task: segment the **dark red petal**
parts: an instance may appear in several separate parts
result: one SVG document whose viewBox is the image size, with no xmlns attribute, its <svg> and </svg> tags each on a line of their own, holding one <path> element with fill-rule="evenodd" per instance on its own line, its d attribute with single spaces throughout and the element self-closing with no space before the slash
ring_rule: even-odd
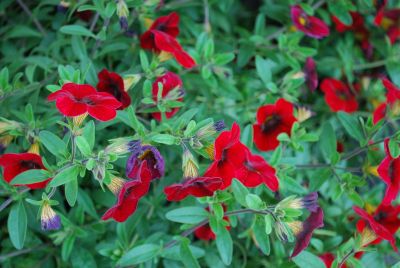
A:
<svg viewBox="0 0 400 268">
<path fill-rule="evenodd" d="M 65 116 L 70 116 L 70 117 L 74 116 L 78 116 L 83 114 L 87 112 L 87 106 L 85 103 L 81 103 L 74 100 L 69 97 L 59 97 L 56 101 L 56 106 L 60 113 L 64 115 Z"/>
<path fill-rule="evenodd" d="M 185 68 L 189 69 L 194 67 L 196 66 L 196 62 L 195 61 L 188 53 L 183 50 L 177 50 L 179 51 L 175 51 L 173 54 L 177 62 Z"/>
<path fill-rule="evenodd" d="M 96 106 L 88 106 L 88 112 L 91 116 L 100 121 L 108 121 L 114 119 L 116 116 L 116 110 L 108 108 L 109 107 L 103 106 L 98 105 Z"/>
</svg>

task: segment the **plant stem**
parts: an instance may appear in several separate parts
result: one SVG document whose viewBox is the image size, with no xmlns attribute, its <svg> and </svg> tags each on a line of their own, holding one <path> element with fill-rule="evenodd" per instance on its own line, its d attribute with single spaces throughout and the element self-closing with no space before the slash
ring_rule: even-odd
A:
<svg viewBox="0 0 400 268">
<path fill-rule="evenodd" d="M 264 215 L 273 214 L 272 211 L 268 210 L 264 210 L 244 209 L 239 209 L 241 210 L 237 210 L 224 213 L 224 217 L 227 216 L 234 216 L 238 215 L 251 213 Z M 188 229 L 181 233 L 180 237 L 187 237 L 197 229 L 205 225 L 209 222 L 209 219 L 205 219 L 196 225 Z M 164 249 L 168 249 L 178 244 L 180 240 L 173 239 L 166 244 L 164 245 Z"/>
<path fill-rule="evenodd" d="M 13 199 L 14 198 L 10 197 L 0 205 L 0 212 L 4 210 L 6 208 L 12 203 Z M 19 192 L 18 193 L 18 194 L 22 194 L 29 191 L 30 189 L 28 188 L 26 188 L 24 189 Z"/>
<path fill-rule="evenodd" d="M 27 15 L 31 18 L 35 25 L 37 29 L 41 32 L 43 36 L 46 36 L 47 34 L 40 22 L 35 18 L 30 10 L 22 0 L 17 0 L 17 2 Z"/>
<path fill-rule="evenodd" d="M 10 258 L 26 254 L 40 249 L 49 246 L 48 242 L 47 244 L 42 244 L 36 247 L 19 250 L 11 252 L 7 254 L 1 255 L 0 258 L 0 262 L 4 261 Z"/>
</svg>

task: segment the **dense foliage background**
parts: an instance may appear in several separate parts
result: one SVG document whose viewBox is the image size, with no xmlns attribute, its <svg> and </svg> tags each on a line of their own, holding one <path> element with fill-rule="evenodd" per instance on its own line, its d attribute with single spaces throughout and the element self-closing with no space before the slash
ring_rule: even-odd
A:
<svg viewBox="0 0 400 268">
<path fill-rule="evenodd" d="M 34 190 L 0 181 L 0 267 L 106 267 L 139 265 L 146 267 L 326 267 L 317 256 L 330 252 L 340 261 L 346 258 L 348 267 L 392 267 L 400 258 L 387 241 L 365 248 L 366 252 L 357 259 L 353 254 L 361 238 L 355 226 L 359 218 L 351 208 L 356 205 L 370 212 L 381 203 L 386 187 L 375 170 L 385 156 L 383 139 L 391 137 L 391 152 L 398 157 L 398 113 L 373 125 L 372 113 L 379 104 L 385 101 L 385 89 L 380 78 L 386 77 L 396 85 L 400 85 L 400 47 L 396 41 L 390 42 L 385 26 L 373 24 L 381 1 L 365 0 L 280 1 L 266 0 L 201 0 L 53 1 L 2 0 L 0 4 L 0 116 L 0 153 L 20 153 L 38 150 L 49 170 L 56 174 L 74 157 L 81 162 L 79 169 L 72 170 L 50 187 Z M 189 197 L 179 202 L 168 202 L 163 191 L 166 186 L 182 181 L 182 145 L 200 126 L 223 119 L 227 129 L 236 121 L 241 129 L 241 141 L 275 168 L 279 182 L 279 191 L 274 193 L 264 185 L 249 189 L 234 180 L 233 186 L 210 197 Z M 124 178 L 128 154 L 108 154 L 104 150 L 115 138 L 128 137 L 157 147 L 165 161 L 165 176 L 152 182 L 148 193 L 140 200 L 136 212 L 123 223 L 101 220 L 101 215 L 115 203 L 115 197 L 106 187 L 108 177 L 104 172 Z M 66 120 L 47 97 L 68 82 L 97 86 L 99 73 L 103 68 L 121 75 L 130 88 L 131 105 L 118 113 L 115 119 L 104 123 L 89 117 L 73 135 L 81 137 L 73 153 L 70 145 L 72 120 Z M 223 214 L 222 202 L 226 211 L 265 209 L 292 195 L 302 197 L 312 192 L 319 192 L 318 202 L 324 212 L 324 228 L 315 230 L 309 247 L 294 259 L 289 258 L 295 241 L 282 241 L 276 226 L 251 213 L 229 216 L 230 231 L 220 226 Z M 294 104 L 297 121 L 288 135 L 280 135 L 281 144 L 274 151 L 260 152 L 253 143 L 253 130 L 257 109 L 262 105 L 275 103 L 281 97 Z M 164 60 L 155 53 L 141 48 L 139 38 L 155 19 L 175 11 L 180 17 L 178 41 L 197 63 L 192 69 L 184 68 L 173 59 Z M 319 82 L 329 77 L 338 79 L 349 85 L 357 84 L 356 97 L 359 109 L 351 113 L 332 111 L 319 87 L 314 92 L 307 87 L 303 71 L 307 57 L 315 59 Z M 153 81 L 167 71 L 180 75 L 185 93 L 183 101 L 170 100 L 154 104 L 151 88 Z M 297 30 L 290 17 L 290 7 L 299 3 L 307 14 L 321 18 L 330 28 L 330 35 L 321 39 L 312 38 Z M 51 206 L 61 218 L 62 224 L 60 230 L 42 231 L 40 224 L 40 207 L 49 197 Z M 216 240 L 204 241 L 195 237 L 190 229 L 210 216 L 218 231 Z M 355 22 L 349 12 L 361 13 L 366 34 L 353 29 L 339 32 L 333 20 L 333 15 L 348 26 Z M 199 149 L 192 154 L 202 175 L 211 162 L 206 151 Z M 152 118 L 155 111 L 168 111 L 172 107 L 179 107 L 177 114 L 161 122 Z M 308 214 L 288 209 L 286 217 L 304 221 Z M 394 0 L 386 2 L 385 10 L 400 8 L 400 1 Z M 208 214 L 204 209 L 209 203 L 214 213 Z M 218 134 L 213 133 L 208 141 L 211 145 Z M 88 167 L 88 158 L 97 159 Z"/>
</svg>

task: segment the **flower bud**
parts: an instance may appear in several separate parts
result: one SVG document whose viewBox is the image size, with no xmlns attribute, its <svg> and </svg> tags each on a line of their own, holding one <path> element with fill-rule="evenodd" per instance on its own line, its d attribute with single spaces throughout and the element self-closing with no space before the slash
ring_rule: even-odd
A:
<svg viewBox="0 0 400 268">
<path fill-rule="evenodd" d="M 207 154 L 211 160 L 214 160 L 214 154 L 215 148 L 214 144 L 211 144 L 209 145 L 205 148 L 206 155 Z"/>
<path fill-rule="evenodd" d="M 313 112 L 310 110 L 304 107 L 299 107 L 297 110 L 297 119 L 300 123 L 305 121 L 311 117 L 313 116 Z"/>
<path fill-rule="evenodd" d="M 111 140 L 113 142 L 105 148 L 105 152 L 120 155 L 126 154 L 135 150 L 141 146 L 141 142 L 137 140 L 131 140 L 128 138 L 118 138 Z"/>
<path fill-rule="evenodd" d="M 111 181 L 107 186 L 112 193 L 117 196 L 121 190 L 124 184 L 125 184 L 125 180 L 121 178 L 113 176 L 111 179 Z"/>
<path fill-rule="evenodd" d="M 13 138 L 13 136 L 9 135 L 5 135 L 7 136 L 0 137 L 0 154 L 2 154 L 5 150 L 7 147 L 11 142 Z"/>
<path fill-rule="evenodd" d="M 129 11 L 127 6 L 124 0 L 118 0 L 117 5 L 117 15 L 118 15 L 121 28 L 126 31 L 128 30 L 128 23 L 127 18 L 129 14 Z"/>
<path fill-rule="evenodd" d="M 125 75 L 123 79 L 124 85 L 125 92 L 126 90 L 127 92 L 130 88 L 135 86 L 140 80 L 142 76 L 139 74 L 131 74 L 129 75 Z"/>
<path fill-rule="evenodd" d="M 183 155 L 182 167 L 183 171 L 184 178 L 194 178 L 198 176 L 198 166 L 191 152 L 187 149 L 185 149 Z"/>
<path fill-rule="evenodd" d="M 46 231 L 49 230 L 55 230 L 60 229 L 61 225 L 61 220 L 60 218 L 51 207 L 47 201 L 44 201 L 44 202 L 41 209 L 41 226 L 42 230 Z"/>
<path fill-rule="evenodd" d="M 8 120 L 4 118 L 0 118 L 0 134 L 2 134 L 8 132 L 17 130 L 21 130 L 22 128 L 22 124 L 16 121 L 10 120 Z"/>
<path fill-rule="evenodd" d="M 318 203 L 318 194 L 317 192 L 313 192 L 301 198 L 296 198 L 293 196 L 291 196 L 283 200 L 279 203 L 277 207 L 284 209 L 286 208 L 295 209 L 303 209 L 305 208 L 312 212 L 314 212 L 319 208 Z"/>
<path fill-rule="evenodd" d="M 220 120 L 214 123 L 210 123 L 202 127 L 197 131 L 196 135 L 198 139 L 203 140 L 201 139 L 206 139 L 214 135 L 218 132 L 222 131 L 225 127 L 224 121 L 222 120 Z"/>
<path fill-rule="evenodd" d="M 161 62 L 164 62 L 172 58 L 173 58 L 173 54 L 168 52 L 162 51 L 161 52 L 158 56 L 158 60 Z"/>
<path fill-rule="evenodd" d="M 80 127 L 88 115 L 87 111 L 86 113 L 83 114 L 78 116 L 73 117 L 73 125 L 76 127 Z"/>
<path fill-rule="evenodd" d="M 28 153 L 32 153 L 35 154 L 40 155 L 39 152 L 39 144 L 36 140 L 36 142 L 34 142 L 31 146 L 28 151 Z"/>
<path fill-rule="evenodd" d="M 360 240 L 361 247 L 367 246 L 368 245 L 372 242 L 377 239 L 377 235 L 375 233 L 371 228 L 367 227 L 365 227 L 362 232 L 361 235 L 361 242 Z"/>
<path fill-rule="evenodd" d="M 378 167 L 379 166 L 372 166 L 368 165 L 365 169 L 366 173 L 374 176 L 379 177 L 378 170 L 377 171 Z"/>
</svg>

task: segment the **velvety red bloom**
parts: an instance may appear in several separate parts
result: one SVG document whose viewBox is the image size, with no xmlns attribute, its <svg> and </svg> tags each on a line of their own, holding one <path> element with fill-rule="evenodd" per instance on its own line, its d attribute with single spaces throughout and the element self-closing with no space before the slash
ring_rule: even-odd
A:
<svg viewBox="0 0 400 268">
<path fill-rule="evenodd" d="M 223 179 L 223 184 L 221 188 L 222 190 L 230 186 L 233 178 L 236 176 L 238 169 L 242 167 L 246 159 L 246 153 L 248 150 L 248 148 L 240 142 L 240 129 L 237 123 L 233 123 L 231 131 L 223 131 L 217 138 L 214 145 L 215 149 L 214 154 L 214 160 L 203 176 L 208 177 L 218 177 Z"/>
<path fill-rule="evenodd" d="M 215 234 L 212 230 L 209 224 L 208 223 L 198 228 L 194 231 L 194 235 L 199 239 L 207 241 L 216 239 L 216 235 Z M 225 216 L 223 218 L 225 221 L 229 222 L 229 218 Z M 223 203 L 223 208 L 224 212 L 226 211 L 226 207 Z M 231 226 L 227 226 L 226 229 L 229 230 L 230 230 Z M 208 211 L 210 210 L 207 206 L 206 210 Z"/>
<path fill-rule="evenodd" d="M 149 169 L 151 173 L 151 180 L 160 178 L 164 176 L 165 166 L 165 162 L 161 154 L 158 149 L 153 146 L 149 145 L 143 145 L 139 142 L 135 142 L 132 150 L 131 151 L 132 153 L 128 159 L 126 165 L 126 175 L 128 178 L 135 179 L 137 176 L 141 166 L 145 160 Z"/>
<path fill-rule="evenodd" d="M 194 178 L 189 178 L 185 179 L 182 183 L 173 184 L 165 188 L 164 192 L 168 201 L 179 201 L 185 198 L 190 195 L 197 197 L 212 196 L 216 190 L 220 189 L 223 183 L 222 178 L 212 177 L 198 177 Z"/>
<path fill-rule="evenodd" d="M 35 169 L 46 169 L 43 164 L 40 156 L 36 154 L 30 153 L 24 153 L 16 154 L 11 153 L 0 155 L 0 166 L 4 168 L 3 175 L 4 180 L 9 183 L 19 174 L 28 170 Z M 30 184 L 23 184 L 31 189 L 35 189 L 46 188 L 47 183 L 51 180 L 50 178 L 41 182 Z M 21 186 L 20 184 L 15 186 Z"/>
<path fill-rule="evenodd" d="M 251 154 L 251 153 L 248 149 L 246 152 L 246 158 L 242 167 L 238 171 L 236 176 L 239 181 L 245 186 L 250 188 L 258 186 L 263 183 L 269 188 L 273 191 L 277 191 L 279 187 L 279 183 L 277 178 L 275 169 L 268 164 L 264 159 L 264 158 L 258 155 Z"/>
<path fill-rule="evenodd" d="M 396 158 L 392 157 L 389 151 L 388 142 L 389 144 L 389 139 L 385 139 L 384 143 L 385 147 L 386 157 L 383 159 L 378 168 L 378 173 L 387 186 L 385 195 L 382 203 L 387 205 L 391 203 L 397 196 L 399 192 L 400 188 L 400 157 Z"/>
<path fill-rule="evenodd" d="M 387 240 L 392 246 L 395 251 L 397 251 L 397 248 L 395 242 L 395 237 L 381 221 L 382 219 L 381 217 L 387 218 L 387 214 L 385 215 L 388 211 L 387 209 L 383 209 L 383 207 L 380 208 L 381 212 L 377 210 L 377 213 L 373 215 L 368 214 L 368 213 L 359 207 L 355 206 L 353 206 L 353 210 L 364 220 L 357 224 L 357 230 L 362 231 L 367 225 L 368 224 L 372 231 L 376 234 L 379 239 Z M 394 218 L 390 217 L 390 221 Z M 388 209 L 391 210 L 391 208 Z"/>
<path fill-rule="evenodd" d="M 122 110 L 129 106 L 131 103 L 131 99 L 129 95 L 126 91 L 124 87 L 124 83 L 122 77 L 118 74 L 114 72 L 109 72 L 108 70 L 104 69 L 102 71 L 98 73 L 99 82 L 98 82 L 97 86 L 97 90 L 100 92 L 106 92 L 114 96 L 121 104 L 123 105 L 118 108 L 118 110 Z"/>
<path fill-rule="evenodd" d="M 383 103 L 376 108 L 373 114 L 373 123 L 375 124 L 386 117 L 387 114 L 393 106 L 397 104 L 397 103 L 400 99 L 400 89 L 397 87 L 386 78 L 383 78 L 381 81 L 387 90 L 386 97 L 386 102 Z"/>
<path fill-rule="evenodd" d="M 400 226 L 400 221 L 399 217 L 400 211 L 400 205 L 393 206 L 391 205 L 387 205 L 381 204 L 374 212 L 371 216 L 374 220 L 384 228 L 394 237 L 395 233 L 396 233 Z M 357 222 L 356 228 L 357 226 L 357 231 L 361 233 L 369 222 L 362 219 Z M 371 242 L 371 244 L 378 244 L 382 241 L 382 237 L 378 237 L 378 238 Z"/>
<path fill-rule="evenodd" d="M 331 78 L 327 78 L 322 81 L 321 85 L 321 89 L 325 95 L 325 100 L 333 112 L 344 111 L 350 113 L 356 111 L 358 108 L 358 104 L 355 96 L 351 90 L 346 84 L 341 81 Z"/>
<path fill-rule="evenodd" d="M 113 207 L 106 211 L 104 215 L 102 216 L 102 220 L 106 220 L 112 218 L 118 222 L 123 222 L 136 211 L 137 205 L 139 201 L 148 191 L 150 186 L 151 178 L 151 173 L 145 160 L 141 165 L 138 172 L 138 176 L 133 180 L 125 182 L 121 189 L 119 193 L 117 203 Z"/>
<path fill-rule="evenodd" d="M 158 83 L 161 83 L 163 85 L 162 90 L 162 98 L 166 100 L 183 101 L 184 91 L 182 87 L 182 81 L 178 75 L 172 72 L 167 72 L 162 76 L 158 77 L 154 82 L 152 86 L 152 90 L 153 100 L 157 102 L 158 92 L 159 90 Z M 176 114 L 179 110 L 179 108 L 175 107 L 166 112 L 165 113 L 166 118 L 170 118 Z M 151 114 L 156 120 L 161 121 L 161 112 L 156 112 Z"/>
<path fill-rule="evenodd" d="M 292 21 L 298 30 L 299 30 L 303 32 L 307 35 L 311 37 L 319 39 L 328 36 L 330 32 L 328 26 L 321 20 L 313 16 L 311 16 L 307 15 L 299 5 L 296 5 L 291 7 L 291 17 Z"/>
<path fill-rule="evenodd" d="M 384 16 L 384 14 L 385 8 L 387 4 L 387 0 L 376 0 L 375 2 L 376 10 L 377 8 L 377 13 L 374 19 L 374 24 L 376 25 L 380 25 Z"/>
<path fill-rule="evenodd" d="M 164 51 L 172 54 L 175 58 L 179 64 L 186 68 L 193 68 L 196 64 L 192 57 L 186 52 L 183 49 L 176 39 L 179 33 L 179 15 L 175 11 L 166 16 L 163 16 L 155 20 L 149 29 L 140 37 L 141 47 L 144 49 L 152 50 L 157 53 Z"/>
<path fill-rule="evenodd" d="M 310 216 L 303 222 L 301 228 L 300 232 L 296 234 L 296 244 L 292 253 L 291 258 L 295 257 L 296 256 L 302 251 L 307 248 L 309 244 L 312 237 L 312 233 L 313 233 L 315 229 L 320 228 L 324 226 L 323 220 L 324 216 L 323 210 L 319 207 L 315 212 L 311 212 Z"/>
<path fill-rule="evenodd" d="M 112 120 L 116 115 L 116 109 L 120 107 L 121 103 L 108 93 L 104 92 L 98 92 L 91 85 L 85 84 L 65 83 L 61 89 L 53 93 L 48 96 L 48 101 L 56 101 L 56 106 L 63 115 L 71 117 L 77 116 L 88 113 L 93 117 L 101 121 L 105 121 Z"/>
<path fill-rule="evenodd" d="M 315 91 L 318 85 L 318 75 L 316 69 L 315 61 L 310 57 L 309 56 L 306 60 L 305 67 L 304 66 L 305 79 L 307 87 L 312 91 Z"/>
<path fill-rule="evenodd" d="M 289 102 L 282 98 L 274 104 L 270 104 L 262 106 L 258 109 L 256 117 L 256 122 L 253 126 L 254 143 L 259 150 L 263 151 L 267 151 L 275 149 L 279 144 L 277 137 L 280 133 L 286 133 L 290 136 L 291 129 L 296 119 L 293 115 L 293 105 Z"/>
</svg>

